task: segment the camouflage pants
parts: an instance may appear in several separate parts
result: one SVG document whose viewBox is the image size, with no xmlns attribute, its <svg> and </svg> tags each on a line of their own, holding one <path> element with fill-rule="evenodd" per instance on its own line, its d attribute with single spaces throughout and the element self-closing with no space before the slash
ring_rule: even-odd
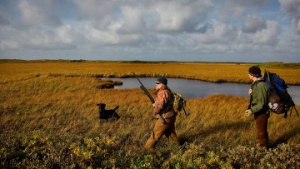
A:
<svg viewBox="0 0 300 169">
<path fill-rule="evenodd" d="M 174 116 L 168 119 L 165 119 L 165 123 L 161 123 L 163 122 L 159 119 L 157 119 L 150 137 L 147 141 L 145 145 L 146 150 L 147 149 L 150 149 L 154 147 L 155 145 L 164 134 L 169 140 L 171 142 L 179 145 L 179 141 L 177 137 L 177 135 L 175 131 L 175 126 L 176 116 Z"/>
<path fill-rule="evenodd" d="M 269 114 L 268 114 L 264 112 L 256 114 L 254 116 L 256 123 L 256 128 L 257 132 L 256 136 L 258 141 L 258 146 L 268 148 L 268 133 L 267 129 L 268 123 Z"/>
</svg>

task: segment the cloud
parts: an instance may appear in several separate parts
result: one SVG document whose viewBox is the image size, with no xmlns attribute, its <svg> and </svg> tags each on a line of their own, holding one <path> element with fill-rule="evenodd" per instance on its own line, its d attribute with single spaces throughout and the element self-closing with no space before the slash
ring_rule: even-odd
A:
<svg viewBox="0 0 300 169">
<path fill-rule="evenodd" d="M 266 21 L 261 18 L 253 16 L 248 16 L 246 19 L 244 24 L 242 28 L 242 31 L 246 33 L 254 33 L 263 29 L 266 29 L 267 25 Z"/>
<path fill-rule="evenodd" d="M 52 25 L 56 26 L 61 24 L 59 17 L 55 15 L 56 7 L 57 3 L 56 5 L 55 1 L 49 0 L 42 0 L 44 1 L 36 0 L 21 0 L 19 4 L 19 8 L 21 19 L 23 26 L 30 26 L 38 24 L 47 25 Z"/>
<path fill-rule="evenodd" d="M 247 14 L 248 11 L 254 10 L 259 8 L 266 4 L 269 0 L 233 0 L 219 1 L 217 0 L 213 2 L 216 2 L 218 11 L 218 17 L 224 20 L 235 18 L 234 19 L 240 18 Z"/>
<path fill-rule="evenodd" d="M 270 21 L 266 21 L 266 25 L 264 29 L 259 29 L 261 30 L 253 32 L 250 34 L 242 34 L 241 39 L 245 39 L 241 41 L 243 41 L 252 44 L 250 45 L 261 46 L 276 46 L 278 42 L 278 38 L 280 34 L 280 29 L 276 22 Z"/>
<path fill-rule="evenodd" d="M 209 28 L 206 33 L 203 34 L 199 33 L 201 34 L 196 33 L 191 36 L 193 39 L 204 44 L 211 44 L 222 43 L 226 44 L 234 42 L 237 34 L 237 28 L 233 26 L 216 20 L 212 20 L 210 24 Z"/>
<path fill-rule="evenodd" d="M 299 35 L 300 33 L 300 1 L 298 0 L 279 0 L 280 4 L 281 4 L 281 8 L 291 17 L 292 17 L 293 21 L 294 29 Z"/>
<path fill-rule="evenodd" d="M 278 56 L 286 51 L 292 57 L 298 56 L 300 48 L 296 44 L 300 43 L 300 38 L 295 32 L 299 32 L 299 2 L 295 0 L 280 0 L 281 9 L 286 12 L 279 11 L 278 3 L 267 0 L 253 0 L 249 1 L 231 0 L 222 1 L 218 0 L 175 0 L 171 1 L 165 0 L 148 1 L 144 0 L 129 0 L 125 1 L 117 0 L 69 0 L 65 1 L 55 0 L 2 0 L 0 4 L 0 57 L 19 56 L 15 53 L 27 53 L 33 56 L 44 55 L 44 57 L 60 56 L 67 59 L 71 56 L 76 57 L 83 55 L 88 59 L 98 57 L 121 60 L 131 58 L 144 60 L 153 55 L 152 59 L 168 58 L 170 60 L 182 60 L 184 55 L 185 60 L 202 59 L 206 56 L 210 56 L 218 61 L 217 57 L 239 60 L 248 60 L 244 55 L 259 55 L 263 54 L 271 60 L 274 55 Z M 265 12 L 273 13 L 277 17 L 268 17 Z M 284 17 L 284 21 L 279 19 Z"/>
<path fill-rule="evenodd" d="M 5 13 L 0 9 L 0 25 L 8 25 L 9 24 L 9 20 Z"/>
<path fill-rule="evenodd" d="M 185 31 L 189 32 L 192 31 L 196 31 L 198 24 L 205 20 L 210 10 L 212 9 L 213 5 L 210 1 L 204 0 L 206 1 L 171 1 L 171 3 L 168 1 L 163 1 L 162 3 L 158 3 L 153 6 L 155 10 L 159 16 L 159 22 L 157 26 L 156 25 L 156 30 L 161 31 Z"/>
<path fill-rule="evenodd" d="M 90 18 L 97 29 L 106 30 L 113 28 L 118 28 L 118 32 L 127 33 L 147 31 L 160 31 L 164 32 L 175 31 L 195 31 L 199 22 L 205 19 L 209 11 L 213 6 L 210 0 L 198 1 L 194 0 L 188 1 L 167 1 L 163 0 L 151 1 L 120 1 L 118 4 L 114 1 L 106 1 L 90 0 L 84 1 L 77 0 L 75 1 L 80 10 L 81 18 Z"/>
</svg>

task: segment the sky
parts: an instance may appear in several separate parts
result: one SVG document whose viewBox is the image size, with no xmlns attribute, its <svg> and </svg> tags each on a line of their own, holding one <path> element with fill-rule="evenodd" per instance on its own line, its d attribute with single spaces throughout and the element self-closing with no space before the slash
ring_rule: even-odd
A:
<svg viewBox="0 0 300 169">
<path fill-rule="evenodd" d="M 0 59 L 22 59 L 26 60 L 47 59 L 81 60 L 130 60 L 153 61 L 193 61 L 234 62 L 300 62 L 300 0 L 0 0 Z"/>
</svg>

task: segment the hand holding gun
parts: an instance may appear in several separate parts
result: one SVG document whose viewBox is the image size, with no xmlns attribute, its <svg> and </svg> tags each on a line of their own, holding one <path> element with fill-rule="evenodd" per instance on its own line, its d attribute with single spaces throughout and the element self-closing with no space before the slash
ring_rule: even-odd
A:
<svg viewBox="0 0 300 169">
<path fill-rule="evenodd" d="M 144 92 L 144 94 L 146 94 L 150 100 L 153 105 L 155 102 L 154 98 L 153 98 L 149 92 L 145 87 L 143 84 L 136 75 L 135 76 L 141 85 L 140 87 Z M 160 115 L 162 114 L 159 114 L 158 118 L 159 116 L 159 118 L 162 122 L 164 125 L 165 122 L 164 118 Z"/>
</svg>

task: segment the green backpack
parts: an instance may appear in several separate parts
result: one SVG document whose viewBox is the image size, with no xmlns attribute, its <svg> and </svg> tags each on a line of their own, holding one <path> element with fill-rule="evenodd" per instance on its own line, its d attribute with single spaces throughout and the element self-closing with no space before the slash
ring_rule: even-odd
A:
<svg viewBox="0 0 300 169">
<path fill-rule="evenodd" d="M 174 99 L 173 102 L 173 109 L 175 112 L 179 112 L 183 110 L 185 111 L 186 101 L 182 96 L 183 95 L 179 93 L 174 91 L 171 91 L 172 94 Z"/>
</svg>

